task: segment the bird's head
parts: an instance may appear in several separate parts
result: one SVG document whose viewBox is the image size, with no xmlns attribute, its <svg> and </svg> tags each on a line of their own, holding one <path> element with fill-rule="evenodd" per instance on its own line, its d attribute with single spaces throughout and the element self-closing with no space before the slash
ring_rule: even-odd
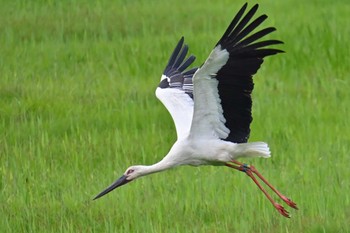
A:
<svg viewBox="0 0 350 233">
<path fill-rule="evenodd" d="M 107 188 L 95 197 L 94 200 L 99 198 L 105 195 L 113 190 L 138 178 L 144 175 L 146 170 L 146 166 L 138 165 L 134 166 L 132 166 L 127 169 L 124 174 Z"/>
<path fill-rule="evenodd" d="M 130 181 L 131 181 L 144 175 L 146 170 L 146 167 L 148 166 L 138 165 L 133 165 L 135 166 L 131 166 L 125 170 L 123 177 L 124 176 L 126 176 L 126 179 Z"/>
</svg>

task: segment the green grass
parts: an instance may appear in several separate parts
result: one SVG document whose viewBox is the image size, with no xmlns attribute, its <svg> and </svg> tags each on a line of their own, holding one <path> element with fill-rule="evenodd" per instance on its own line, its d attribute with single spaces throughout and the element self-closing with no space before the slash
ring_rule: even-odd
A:
<svg viewBox="0 0 350 233">
<path fill-rule="evenodd" d="M 251 141 L 260 140 L 268 142 L 272 150 L 272 158 L 250 160 L 277 188 L 297 202 L 300 211 L 291 211 L 292 219 L 282 218 L 246 176 L 222 167 L 182 167 L 140 179 L 96 201 L 91 201 L 94 196 L 122 174 L 130 164 L 153 164 L 166 154 L 176 137 L 172 120 L 162 105 L 153 95 L 168 57 L 179 38 L 184 35 L 192 53 L 197 56 L 196 65 L 201 64 L 243 2 L 239 1 L 152 1 L 15 1 L 1 1 L 0 16 L 0 232 L 316 232 L 350 232 L 350 156 L 350 123 L 349 65 L 350 5 L 347 0 L 331 1 L 260 1 L 260 13 L 266 13 L 270 16 L 265 25 L 278 27 L 272 37 L 286 42 L 280 47 L 288 53 L 267 59 L 255 79 L 254 105 Z"/>
</svg>

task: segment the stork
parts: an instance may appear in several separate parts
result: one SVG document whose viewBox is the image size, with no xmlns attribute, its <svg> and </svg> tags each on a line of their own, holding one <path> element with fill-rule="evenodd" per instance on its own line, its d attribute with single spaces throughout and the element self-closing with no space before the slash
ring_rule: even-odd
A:
<svg viewBox="0 0 350 233">
<path fill-rule="evenodd" d="M 186 58 L 188 51 L 188 46 L 184 44 L 184 37 L 180 39 L 171 56 L 161 77 L 160 83 L 156 89 L 156 96 L 168 110 L 174 121 L 177 134 L 177 140 L 168 153 L 161 161 L 152 165 L 138 165 L 129 167 L 122 176 L 94 198 L 99 198 L 117 188 L 143 176 L 162 171 L 181 165 L 197 166 L 204 165 L 225 166 L 243 172 L 250 177 L 282 216 L 289 217 L 289 213 L 271 197 L 259 182 L 257 176 L 280 197 L 290 207 L 297 209 L 296 204 L 273 187 L 257 170 L 254 166 L 236 161 L 240 158 L 255 157 L 270 158 L 270 152 L 267 142 L 247 142 L 250 134 L 250 125 L 252 121 L 251 110 L 252 106 L 253 76 L 258 70 L 263 62 L 264 57 L 282 53 L 282 50 L 266 47 L 272 45 L 282 44 L 284 42 L 277 40 L 259 40 L 264 36 L 276 30 L 274 27 L 269 27 L 253 32 L 268 16 L 262 15 L 253 20 L 252 19 L 258 8 L 258 4 L 254 5 L 246 14 L 247 2 L 237 13 L 221 38 L 210 53 L 208 58 L 199 68 L 187 69 L 196 60 L 193 55 Z"/>
</svg>

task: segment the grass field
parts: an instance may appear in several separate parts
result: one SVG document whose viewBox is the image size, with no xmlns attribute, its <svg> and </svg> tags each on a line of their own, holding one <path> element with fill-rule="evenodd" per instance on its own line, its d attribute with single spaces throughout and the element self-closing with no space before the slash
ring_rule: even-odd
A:
<svg viewBox="0 0 350 233">
<path fill-rule="evenodd" d="M 253 164 L 282 192 L 298 203 L 299 211 L 291 210 L 292 219 L 281 217 L 247 176 L 223 167 L 181 167 L 135 181 L 96 201 L 92 201 L 93 197 L 122 174 L 130 164 L 153 164 L 166 154 L 176 137 L 172 121 L 166 110 L 153 95 L 169 55 L 180 37 L 184 35 L 192 53 L 197 56 L 196 66 L 201 64 L 224 31 L 235 13 L 244 2 L 240 1 L 160 1 L 103 1 L 33 1 L 0 1 L 0 217 L 0 232 L 250 232 L 350 232 L 350 120 L 349 66 L 350 6 L 349 0 L 329 1 L 322 0 L 298 1 L 261 0 L 259 13 L 267 13 L 270 17 L 264 25 L 278 27 L 272 37 L 286 42 L 280 48 L 288 53 L 266 59 L 255 79 L 254 105 L 251 141 L 267 141 L 272 151 L 272 158 L 245 161 Z"/>
</svg>

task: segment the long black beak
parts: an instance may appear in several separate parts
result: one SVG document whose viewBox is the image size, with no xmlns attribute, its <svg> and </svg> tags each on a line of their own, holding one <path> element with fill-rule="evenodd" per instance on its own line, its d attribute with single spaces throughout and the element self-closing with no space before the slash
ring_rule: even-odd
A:
<svg viewBox="0 0 350 233">
<path fill-rule="evenodd" d="M 126 184 L 131 181 L 133 180 L 126 180 L 127 176 L 124 175 L 121 177 L 112 184 L 107 188 L 95 197 L 93 200 L 95 200 L 105 195 L 118 187 L 122 186 L 122 185 Z"/>
</svg>

